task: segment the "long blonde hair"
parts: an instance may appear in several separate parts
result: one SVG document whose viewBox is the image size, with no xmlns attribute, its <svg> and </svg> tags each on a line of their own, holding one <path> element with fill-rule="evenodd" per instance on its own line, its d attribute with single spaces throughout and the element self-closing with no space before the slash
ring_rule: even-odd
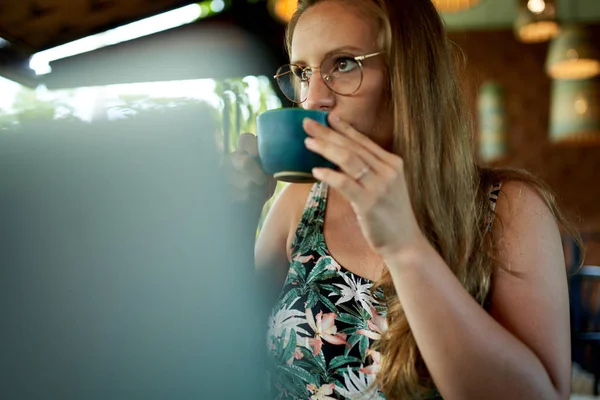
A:
<svg viewBox="0 0 600 400">
<path fill-rule="evenodd" d="M 556 218 L 568 231 L 577 237 L 559 210 L 550 189 L 532 175 L 520 170 L 482 168 L 478 165 L 474 155 L 474 130 L 471 123 L 472 119 L 463 98 L 458 80 L 457 64 L 452 43 L 448 39 L 441 19 L 431 0 L 335 0 L 348 2 L 379 23 L 381 50 L 386 51 L 389 73 L 389 104 L 393 115 L 394 143 L 393 151 L 403 158 L 407 170 L 406 177 L 415 216 L 421 229 L 471 296 L 483 307 L 487 307 L 494 270 L 501 266 L 494 259 L 493 239 L 487 233 L 487 219 L 490 215 L 489 190 L 495 182 L 514 180 L 522 181 L 536 188 Z M 398 298 L 390 274 L 386 273 L 375 286 L 383 288 L 388 304 L 388 329 L 377 344 L 382 356 L 381 368 L 377 376 L 377 383 L 389 399 L 419 398 L 431 393 L 435 388 L 418 348 Z M 296 12 L 288 25 L 286 33 L 286 48 L 290 52 L 294 29 L 301 15 L 310 7 L 324 0 L 300 0 Z"/>
</svg>

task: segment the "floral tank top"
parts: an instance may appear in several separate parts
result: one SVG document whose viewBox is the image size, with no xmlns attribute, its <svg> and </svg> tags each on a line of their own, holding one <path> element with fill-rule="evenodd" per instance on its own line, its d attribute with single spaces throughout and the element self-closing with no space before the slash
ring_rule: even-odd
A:
<svg viewBox="0 0 600 400">
<path fill-rule="evenodd" d="M 379 368 L 381 355 L 373 348 L 373 344 L 387 328 L 385 299 L 381 287 L 371 294 L 374 282 L 354 274 L 336 262 L 329 252 L 324 239 L 323 228 L 327 197 L 327 184 L 315 183 L 311 191 L 292 243 L 292 258 L 286 280 L 280 295 L 269 317 L 267 339 L 270 365 L 268 377 L 268 385 L 271 399 L 334 400 L 368 400 L 385 399 L 384 394 L 373 385 Z M 441 398 L 437 393 L 431 398 Z"/>
</svg>

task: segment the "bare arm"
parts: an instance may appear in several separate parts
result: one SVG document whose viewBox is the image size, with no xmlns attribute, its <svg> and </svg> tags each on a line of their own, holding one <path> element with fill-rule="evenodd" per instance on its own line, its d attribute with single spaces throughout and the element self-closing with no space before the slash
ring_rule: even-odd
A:
<svg viewBox="0 0 600 400">
<path fill-rule="evenodd" d="M 310 190 L 310 186 L 293 184 L 285 187 L 275 201 L 266 218 L 255 245 L 255 268 L 260 283 L 263 287 L 266 303 L 269 308 L 274 304 L 281 290 L 288 272 L 289 264 L 287 252 L 288 236 L 293 235 L 302 215 L 303 207 Z"/>
<path fill-rule="evenodd" d="M 570 342 L 568 294 L 563 254 L 557 225 L 548 209 L 535 191 L 520 183 L 510 182 L 504 185 L 503 194 L 498 201 L 497 212 L 502 224 L 495 224 L 494 233 L 498 257 L 505 266 L 521 275 L 515 276 L 505 272 L 498 273 L 494 280 L 490 314 L 480 307 L 464 289 L 442 259 L 428 243 L 421 244 L 420 248 L 399 254 L 388 260 L 397 292 L 422 355 L 443 397 L 448 400 L 479 399 L 546 399 L 551 400 L 568 399 L 570 388 Z"/>
</svg>

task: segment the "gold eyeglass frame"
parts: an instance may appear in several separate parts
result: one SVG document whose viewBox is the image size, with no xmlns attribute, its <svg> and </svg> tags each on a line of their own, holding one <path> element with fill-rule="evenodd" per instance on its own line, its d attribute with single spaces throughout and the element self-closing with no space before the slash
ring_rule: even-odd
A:
<svg viewBox="0 0 600 400">
<path fill-rule="evenodd" d="M 366 59 L 386 53 L 384 51 L 377 52 L 353 57 L 354 56 L 347 55 L 348 58 L 356 61 L 360 69 L 361 77 L 359 85 L 353 92 L 346 94 L 339 93 L 329 85 L 330 79 L 330 75 L 319 73 L 328 88 L 335 93 L 344 96 L 350 96 L 356 93 L 362 85 L 364 73 L 362 62 Z M 296 64 L 285 64 L 278 68 L 278 72 L 283 68 L 287 66 L 291 66 L 298 67 L 303 73 L 308 70 L 313 71 L 317 68 L 320 72 L 323 63 L 331 57 L 336 56 L 344 56 L 345 54 L 341 53 L 339 54 L 333 54 L 323 59 L 318 67 L 313 67 L 309 66 L 303 67 Z M 281 87 L 278 78 L 291 73 L 291 70 L 284 73 L 277 73 L 273 76 L 276 80 L 279 88 L 286 98 L 287 98 L 292 102 L 296 104 L 302 104 L 307 100 L 308 96 L 299 102 L 290 98 Z M 308 85 L 310 85 L 311 76 L 308 80 Z"/>
</svg>

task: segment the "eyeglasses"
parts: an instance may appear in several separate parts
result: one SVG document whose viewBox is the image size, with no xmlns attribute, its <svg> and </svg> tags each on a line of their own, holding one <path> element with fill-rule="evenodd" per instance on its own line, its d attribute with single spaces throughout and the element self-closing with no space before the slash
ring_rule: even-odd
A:
<svg viewBox="0 0 600 400">
<path fill-rule="evenodd" d="M 304 67 L 294 64 L 288 64 L 283 66 L 278 69 L 274 77 L 277 81 L 279 88 L 288 99 L 297 104 L 303 103 L 307 99 L 309 86 L 313 73 L 313 69 L 319 69 L 321 77 L 329 89 L 338 94 L 346 96 L 351 95 L 357 92 L 361 85 L 363 80 L 363 70 L 362 61 L 369 58 L 382 54 L 384 52 L 378 52 L 360 56 L 354 56 L 342 54 L 334 54 L 324 59 L 318 68 L 313 68 L 309 66 Z"/>
</svg>

